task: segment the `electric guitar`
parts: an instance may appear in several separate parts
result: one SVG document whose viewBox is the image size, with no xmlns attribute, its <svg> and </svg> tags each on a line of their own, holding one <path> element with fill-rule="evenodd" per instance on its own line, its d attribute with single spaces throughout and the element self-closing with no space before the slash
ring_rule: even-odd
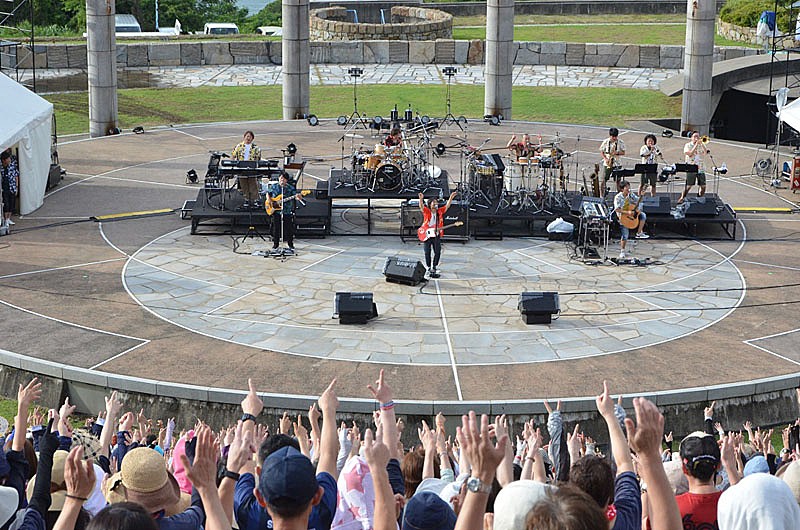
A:
<svg viewBox="0 0 800 530">
<path fill-rule="evenodd" d="M 418 239 L 422 242 L 424 242 L 430 238 L 436 237 L 439 230 L 447 229 L 453 227 L 461 226 L 465 223 L 458 221 L 448 225 L 446 225 L 441 228 L 431 228 L 426 225 L 421 225 L 417 231 Z"/>
<path fill-rule="evenodd" d="M 272 198 L 268 198 L 265 202 L 265 208 L 267 215 L 271 216 L 277 210 L 281 210 L 283 206 L 284 199 L 283 198 L 283 194 L 279 194 L 278 196 Z M 312 190 L 303 190 L 298 192 L 304 197 L 312 193 Z M 287 201 L 292 199 L 288 198 Z"/>
<path fill-rule="evenodd" d="M 638 227 L 639 221 L 639 213 L 638 208 L 642 201 L 645 195 L 641 195 L 636 204 L 633 208 L 624 208 L 622 212 L 619 216 L 619 222 L 624 226 L 629 229 L 634 229 Z"/>
</svg>

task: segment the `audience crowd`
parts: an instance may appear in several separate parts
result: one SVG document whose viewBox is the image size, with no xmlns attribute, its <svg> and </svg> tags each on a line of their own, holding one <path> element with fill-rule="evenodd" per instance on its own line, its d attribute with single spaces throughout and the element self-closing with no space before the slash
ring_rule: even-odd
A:
<svg viewBox="0 0 800 530">
<path fill-rule="evenodd" d="M 634 398 L 632 416 L 611 395 L 605 382 L 595 404 L 608 432 L 591 434 L 610 442 L 601 446 L 577 425 L 566 428 L 558 403 L 554 411 L 547 402 L 547 425 L 528 422 L 517 433 L 504 415 L 491 419 L 471 412 L 463 416 L 454 436 L 447 436 L 443 414 L 416 427 L 420 443 L 404 448 L 400 436 L 406 424 L 396 416 L 392 390 L 382 370 L 375 384 L 368 387 L 378 404 L 371 426 L 338 424 L 335 379 L 303 417 L 282 416 L 274 433 L 259 420 L 264 406 L 252 381 L 241 405 L 242 416 L 238 423 L 215 432 L 201 420 L 179 431 L 174 419 L 152 420 L 143 411 L 124 411 L 116 391 L 106 398 L 106 409 L 77 429 L 70 418 L 75 410 L 68 397 L 58 408 L 41 409 L 42 384 L 36 379 L 19 386 L 17 413 L 0 454 L 0 529 L 213 530 L 371 530 L 563 530 L 800 529 L 800 419 L 783 430 L 783 447 L 776 451 L 770 430 L 754 429 L 750 422 L 729 429 L 714 420 L 714 402 L 709 405 L 694 431 L 677 443 L 656 406 L 645 398 Z"/>
</svg>

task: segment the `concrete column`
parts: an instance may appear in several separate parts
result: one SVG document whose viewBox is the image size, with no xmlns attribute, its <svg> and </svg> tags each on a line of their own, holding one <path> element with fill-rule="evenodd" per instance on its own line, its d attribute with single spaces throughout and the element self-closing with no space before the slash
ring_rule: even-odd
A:
<svg viewBox="0 0 800 530">
<path fill-rule="evenodd" d="M 681 131 L 694 130 L 699 131 L 701 135 L 708 134 L 710 122 L 712 117 L 712 79 L 713 57 L 715 26 L 715 3 L 711 0 L 687 0 L 687 16 L 684 73 L 684 81 L 681 124 Z"/>
<path fill-rule="evenodd" d="M 284 120 L 297 119 L 309 113 L 309 73 L 310 57 L 309 34 L 309 0 L 282 0 L 282 60 L 283 88 L 282 95 Z"/>
<path fill-rule="evenodd" d="M 107 136 L 108 131 L 117 127 L 118 112 L 115 32 L 115 0 L 86 0 L 87 38 L 87 60 L 90 132 L 91 137 Z"/>
<path fill-rule="evenodd" d="M 487 9 L 486 41 L 485 60 L 485 105 L 484 114 L 503 115 L 504 119 L 510 119 L 512 111 L 513 61 L 514 0 L 487 0 Z"/>
</svg>

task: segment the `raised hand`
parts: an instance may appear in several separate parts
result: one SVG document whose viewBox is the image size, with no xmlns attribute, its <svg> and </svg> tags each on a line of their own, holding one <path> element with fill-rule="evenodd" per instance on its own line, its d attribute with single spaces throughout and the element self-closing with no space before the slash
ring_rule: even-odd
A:
<svg viewBox="0 0 800 530">
<path fill-rule="evenodd" d="M 27 410 L 32 403 L 39 400 L 42 394 L 42 383 L 39 382 L 38 378 L 34 377 L 24 388 L 22 384 L 19 384 L 17 397 L 18 405 L 18 410 L 22 410 L 26 414 Z"/>
<path fill-rule="evenodd" d="M 608 389 L 607 381 L 603 380 L 603 393 L 596 397 L 596 406 L 601 415 L 607 420 L 615 418 L 614 413 L 614 403 L 612 398 L 610 397 Z"/>
<path fill-rule="evenodd" d="M 495 445 L 490 441 L 489 430 L 489 420 L 487 415 L 482 415 L 480 419 L 480 426 L 475 411 L 470 411 L 469 415 L 462 416 L 462 425 L 460 429 L 462 433 L 464 445 L 463 449 L 467 454 L 472 467 L 472 474 L 486 484 L 490 483 L 494 478 L 497 467 L 505 455 L 505 446 L 508 442 L 508 436 L 500 437 Z"/>
<path fill-rule="evenodd" d="M 321 395 L 318 400 L 319 407 L 323 414 L 330 412 L 334 413 L 338 408 L 339 402 L 335 390 L 336 379 L 333 379 L 329 385 Z"/>
<path fill-rule="evenodd" d="M 446 419 L 442 412 L 438 412 L 435 418 L 436 429 L 439 431 L 445 432 L 445 427 Z"/>
<path fill-rule="evenodd" d="M 382 442 L 382 427 L 379 426 L 374 436 L 371 429 L 366 429 L 364 437 L 364 456 L 370 469 L 379 470 L 385 470 L 390 458 L 389 448 Z"/>
<path fill-rule="evenodd" d="M 664 440 L 668 443 L 670 443 L 674 441 L 673 433 L 671 430 L 669 433 L 664 436 Z"/>
<path fill-rule="evenodd" d="M 418 431 L 418 436 L 421 443 L 422 443 L 426 453 L 436 450 L 436 438 L 435 434 L 429 427 L 426 421 L 422 419 L 422 427 Z"/>
<path fill-rule="evenodd" d="M 226 466 L 228 470 L 238 473 L 251 459 L 256 450 L 253 440 L 253 434 L 251 430 L 242 430 L 242 421 L 239 421 L 233 431 L 233 439 L 230 445 Z"/>
<path fill-rule="evenodd" d="M 247 395 L 241 403 L 241 408 L 245 414 L 250 414 L 256 417 L 259 416 L 263 409 L 263 401 L 258 397 L 256 389 L 252 379 L 248 379 L 248 384 L 249 390 Z"/>
<path fill-rule="evenodd" d="M 308 430 L 304 426 L 302 420 L 302 415 L 297 415 L 297 421 L 293 425 L 294 435 L 298 440 L 303 439 L 308 440 Z"/>
<path fill-rule="evenodd" d="M 664 430 L 664 417 L 659 411 L 655 404 L 644 398 L 635 398 L 633 402 L 637 420 L 636 424 L 631 418 L 626 418 L 625 423 L 629 444 L 638 455 L 659 458 L 661 450 L 661 442 Z"/>
<path fill-rule="evenodd" d="M 134 420 L 134 416 L 132 412 L 127 412 L 119 419 L 119 431 L 130 431 Z"/>
<path fill-rule="evenodd" d="M 82 499 L 86 499 L 90 497 L 94 488 L 96 478 L 92 459 L 83 460 L 84 452 L 82 445 L 78 445 L 73 447 L 66 459 L 64 470 L 64 478 L 66 485 L 67 496 Z"/>
<path fill-rule="evenodd" d="M 715 400 L 711 402 L 709 406 L 704 408 L 704 417 L 707 418 L 713 418 L 713 415 L 715 407 Z"/>
<path fill-rule="evenodd" d="M 285 410 L 283 414 L 279 421 L 279 433 L 282 434 L 287 435 L 290 433 L 292 425 L 292 421 L 288 414 Z"/>
<path fill-rule="evenodd" d="M 69 397 L 67 396 L 64 403 L 62 405 L 59 410 L 59 415 L 63 422 L 68 420 L 68 419 L 73 413 L 76 408 L 76 405 L 71 405 L 69 401 Z"/>
<path fill-rule="evenodd" d="M 309 420 L 312 426 L 319 425 L 319 420 L 321 415 L 316 403 L 314 403 L 309 407 L 308 416 Z"/>
<path fill-rule="evenodd" d="M 184 453 L 180 455 L 181 461 L 186 471 L 186 475 L 190 480 L 195 488 L 199 491 L 203 490 L 207 491 L 216 490 L 216 457 L 218 450 L 213 441 L 213 434 L 211 430 L 208 426 L 204 425 L 199 428 L 195 434 L 197 440 L 194 461 L 191 465 L 188 458 Z"/>
<path fill-rule="evenodd" d="M 581 453 L 583 438 L 582 434 L 580 432 L 580 425 L 576 424 L 572 433 L 567 433 L 567 445 L 568 451 L 574 463 L 575 460 L 580 457 Z"/>
<path fill-rule="evenodd" d="M 379 403 L 384 404 L 392 402 L 393 398 L 393 392 L 390 386 L 386 382 L 384 376 L 384 370 L 380 369 L 379 376 L 375 383 L 375 387 L 368 385 L 367 387 Z"/>
</svg>

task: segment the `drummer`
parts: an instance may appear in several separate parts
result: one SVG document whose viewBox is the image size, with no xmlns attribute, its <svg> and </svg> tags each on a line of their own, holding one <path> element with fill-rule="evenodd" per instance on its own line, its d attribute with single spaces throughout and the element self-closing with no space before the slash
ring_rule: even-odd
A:
<svg viewBox="0 0 800 530">
<path fill-rule="evenodd" d="M 522 135 L 522 142 L 517 142 L 517 136 L 513 134 L 507 144 L 507 147 L 515 156 L 517 160 L 521 158 L 526 158 L 532 155 L 534 151 L 532 144 L 531 145 L 529 136 L 527 133 Z"/>
<path fill-rule="evenodd" d="M 392 128 L 389 135 L 384 139 L 383 144 L 387 147 L 394 147 L 401 146 L 403 141 L 400 127 L 395 125 Z"/>
</svg>

